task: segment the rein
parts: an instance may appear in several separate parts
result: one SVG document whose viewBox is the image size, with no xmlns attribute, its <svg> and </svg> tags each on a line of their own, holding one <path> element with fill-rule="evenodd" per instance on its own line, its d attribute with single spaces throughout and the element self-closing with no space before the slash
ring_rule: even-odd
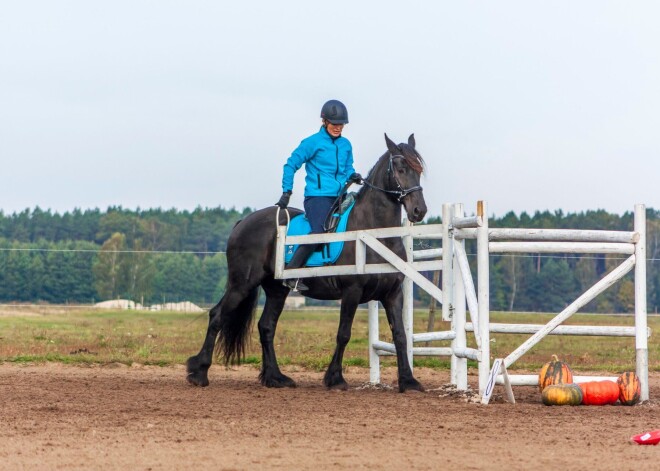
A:
<svg viewBox="0 0 660 471">
<path fill-rule="evenodd" d="M 399 157 L 405 159 L 404 155 L 398 154 L 390 154 L 389 162 L 387 172 L 389 178 L 393 178 L 398 190 L 389 190 L 376 186 L 372 184 L 366 180 L 363 180 L 363 184 L 371 188 L 385 193 L 390 194 L 397 196 L 398 203 L 401 203 L 403 198 L 412 193 L 416 191 L 421 191 L 422 187 L 418 185 L 410 188 L 404 189 L 401 186 L 399 182 L 394 174 L 392 165 L 393 159 Z"/>
</svg>

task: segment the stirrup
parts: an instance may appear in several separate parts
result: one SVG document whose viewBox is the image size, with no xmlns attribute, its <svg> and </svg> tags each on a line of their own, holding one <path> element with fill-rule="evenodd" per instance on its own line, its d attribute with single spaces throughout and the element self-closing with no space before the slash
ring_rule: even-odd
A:
<svg viewBox="0 0 660 471">
<path fill-rule="evenodd" d="M 299 279 L 288 279 L 283 282 L 284 285 L 290 289 L 295 292 L 298 292 L 308 290 L 308 287 Z"/>
</svg>

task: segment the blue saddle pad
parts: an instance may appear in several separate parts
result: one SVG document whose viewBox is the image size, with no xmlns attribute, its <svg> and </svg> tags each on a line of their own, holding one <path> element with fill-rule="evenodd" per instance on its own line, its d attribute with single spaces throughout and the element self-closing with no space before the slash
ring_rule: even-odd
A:
<svg viewBox="0 0 660 471">
<path fill-rule="evenodd" d="M 314 252 L 309 258 L 305 266 L 312 267 L 328 265 L 333 263 L 338 259 L 343 249 L 344 241 L 323 244 L 322 250 Z M 287 236 L 298 235 L 306 235 L 311 233 L 311 227 L 304 213 L 291 219 L 287 232 Z M 345 232 L 347 225 L 349 216 L 354 206 L 353 202 L 340 216 L 335 232 Z M 285 263 L 290 262 L 298 245 L 285 245 Z"/>
</svg>

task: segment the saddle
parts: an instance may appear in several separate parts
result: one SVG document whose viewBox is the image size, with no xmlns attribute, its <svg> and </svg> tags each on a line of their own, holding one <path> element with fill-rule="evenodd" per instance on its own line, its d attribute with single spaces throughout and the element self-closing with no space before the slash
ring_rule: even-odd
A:
<svg viewBox="0 0 660 471">
<path fill-rule="evenodd" d="M 338 199 L 329 214 L 324 225 L 326 232 L 342 232 L 346 231 L 349 216 L 354 206 L 355 200 L 355 193 L 349 193 L 341 201 Z M 340 256 L 345 242 L 341 241 L 321 245 L 309 258 L 305 266 L 312 267 L 330 265 L 334 263 Z M 311 233 L 311 227 L 305 214 L 301 214 L 291 219 L 287 232 L 287 236 L 300 235 L 306 235 Z M 289 263 L 298 245 L 285 245 L 285 263 Z"/>
</svg>

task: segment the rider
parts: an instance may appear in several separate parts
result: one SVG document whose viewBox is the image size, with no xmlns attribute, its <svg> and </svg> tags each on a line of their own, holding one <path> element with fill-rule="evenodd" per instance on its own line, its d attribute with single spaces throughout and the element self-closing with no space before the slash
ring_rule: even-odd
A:
<svg viewBox="0 0 660 471">
<path fill-rule="evenodd" d="M 348 139 L 341 135 L 344 125 L 348 123 L 348 114 L 346 106 L 338 100 L 328 100 L 321 109 L 322 126 L 318 132 L 304 139 L 287 160 L 283 168 L 282 188 L 284 192 L 276 205 L 283 209 L 287 207 L 292 191 L 295 173 L 304 163 L 306 171 L 304 197 L 304 208 L 311 227 L 311 233 L 323 233 L 325 220 L 334 202 L 347 182 L 360 183 L 363 178 L 354 170 L 352 147 Z M 312 244 L 299 246 L 286 268 L 290 269 L 303 267 L 307 260 L 317 247 Z M 288 279 L 283 282 L 289 288 L 300 291 L 308 288 L 300 280 Z"/>
</svg>

